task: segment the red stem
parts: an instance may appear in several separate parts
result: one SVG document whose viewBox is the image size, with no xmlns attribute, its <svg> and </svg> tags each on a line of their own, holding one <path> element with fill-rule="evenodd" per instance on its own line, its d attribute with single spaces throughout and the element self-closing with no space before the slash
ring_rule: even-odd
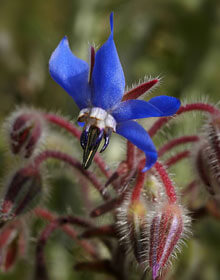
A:
<svg viewBox="0 0 220 280">
<path fill-rule="evenodd" d="M 48 121 L 57 125 L 65 129 L 77 138 L 80 139 L 81 133 L 81 131 L 73 124 L 61 117 L 54 114 L 51 114 L 47 113 L 49 114 L 44 114 L 44 118 Z"/>
<path fill-rule="evenodd" d="M 34 162 L 35 168 L 39 168 L 39 167 L 43 162 L 49 158 L 52 158 L 64 161 L 74 168 L 80 171 L 83 176 L 93 184 L 95 188 L 99 191 L 103 198 L 104 200 L 109 199 L 109 195 L 107 194 L 106 190 L 102 184 L 98 179 L 96 175 L 92 172 L 84 169 L 79 161 L 65 153 L 59 151 L 51 150 L 46 150 L 41 153 L 35 157 Z"/>
<path fill-rule="evenodd" d="M 188 143 L 195 142 L 199 141 L 199 137 L 195 135 L 191 135 L 193 136 L 184 136 L 177 138 L 173 139 L 162 146 L 158 151 L 158 155 L 159 157 L 163 156 L 166 152 L 179 145 Z"/>
<path fill-rule="evenodd" d="M 79 179 L 79 183 L 80 183 L 82 188 L 82 192 L 83 204 L 85 208 L 89 213 L 93 207 L 92 205 L 92 201 L 90 197 L 90 191 L 89 187 L 88 182 L 84 177 L 85 176 L 81 176 L 80 172 L 79 174 L 80 178 Z"/>
<path fill-rule="evenodd" d="M 128 169 L 130 169 L 134 167 L 135 159 L 135 146 L 129 141 L 127 141 L 127 160 L 126 160 L 128 167 Z"/>
<path fill-rule="evenodd" d="M 169 167 L 175 164 L 181 160 L 186 158 L 190 156 L 190 151 L 188 150 L 187 150 L 180 152 L 173 156 L 168 159 L 165 164 L 168 168 Z"/>
<path fill-rule="evenodd" d="M 166 192 L 168 198 L 170 203 L 176 203 L 177 199 L 177 198 L 176 194 L 175 189 L 171 180 L 165 168 L 162 164 L 157 161 L 154 167 L 158 173 L 165 188 Z"/>
<path fill-rule="evenodd" d="M 57 125 L 65 129 L 73 135 L 78 139 L 80 139 L 81 133 L 81 131 L 73 124 L 61 117 L 54 114 L 44 114 L 44 118 L 48 121 Z M 95 163 L 96 163 L 104 175 L 108 178 L 113 174 L 110 172 L 108 167 L 104 160 L 97 154 L 96 154 L 94 158 Z"/>
<path fill-rule="evenodd" d="M 80 240 L 77 238 L 78 234 L 74 229 L 74 228 L 68 225 L 63 225 L 65 226 L 62 226 L 63 231 L 79 244 L 94 258 L 98 258 L 97 254 L 95 249 L 91 244 L 84 240 Z M 58 218 L 53 214 L 49 211 L 49 210 L 41 208 L 36 208 L 34 211 L 36 215 L 50 222 L 52 222 L 56 220 Z"/>
<path fill-rule="evenodd" d="M 132 202 L 137 201 L 139 200 L 142 188 L 143 187 L 145 178 L 146 172 L 142 172 L 143 169 L 145 165 L 145 159 L 143 160 L 141 160 L 138 167 L 138 172 L 135 186 L 133 190 L 131 200 Z"/>
<path fill-rule="evenodd" d="M 114 270 L 113 269 L 112 264 L 109 259 L 105 259 L 103 260 L 96 261 L 90 262 L 87 261 L 83 262 L 79 262 L 74 265 L 74 269 L 78 271 L 87 271 L 99 273 L 104 273 L 114 277 L 114 278 L 117 276 Z M 104 278 L 103 275 L 102 278 Z M 121 277 L 120 279 L 122 279 Z"/>
<path fill-rule="evenodd" d="M 106 202 L 98 207 L 91 211 L 90 216 L 90 217 L 95 218 L 107 213 L 115 209 L 123 202 L 126 197 L 127 193 L 127 190 L 125 190 L 115 198 Z"/>
<path fill-rule="evenodd" d="M 193 104 L 188 104 L 184 106 L 181 106 L 179 110 L 177 112 L 175 116 L 169 117 L 163 117 L 156 121 L 150 129 L 149 132 L 148 130 L 150 136 L 153 137 L 163 125 L 167 124 L 166 123 L 177 115 L 179 115 L 186 112 L 193 111 L 203 111 L 209 113 L 213 115 L 216 114 L 220 114 L 220 113 L 219 109 L 209 104 L 199 103 L 191 103 Z"/>
<path fill-rule="evenodd" d="M 199 183 L 195 180 L 191 181 L 182 191 L 182 195 L 184 196 L 188 194 L 192 194 L 191 193 L 195 188 L 198 184 Z"/>
<path fill-rule="evenodd" d="M 38 280 L 48 280 L 49 278 L 46 269 L 44 253 L 44 249 L 47 241 L 52 233 L 58 228 L 66 224 L 71 224 L 78 225 L 84 227 L 90 227 L 91 225 L 90 223 L 78 217 L 68 216 L 64 216 L 66 217 L 60 217 L 56 219 L 48 225 L 46 227 L 41 234 L 38 240 L 36 248 L 36 260 L 35 275 L 35 279 Z"/>
<path fill-rule="evenodd" d="M 116 237 L 115 225 L 113 224 L 109 224 L 111 225 L 106 225 L 98 227 L 96 227 L 88 229 L 81 234 L 80 237 L 81 238 L 85 238 L 102 237 Z"/>
</svg>

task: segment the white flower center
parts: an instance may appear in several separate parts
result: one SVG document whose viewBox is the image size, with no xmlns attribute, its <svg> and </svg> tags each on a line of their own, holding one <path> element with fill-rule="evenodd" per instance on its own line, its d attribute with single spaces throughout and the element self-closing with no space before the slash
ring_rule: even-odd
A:
<svg viewBox="0 0 220 280">
<path fill-rule="evenodd" d="M 116 130 L 116 122 L 113 116 L 103 109 L 98 107 L 94 107 L 92 108 L 85 108 L 81 110 L 78 117 L 78 121 L 80 122 L 84 122 L 87 124 L 95 126 L 99 128 L 100 130 L 105 129 L 110 129 L 115 132 Z"/>
</svg>

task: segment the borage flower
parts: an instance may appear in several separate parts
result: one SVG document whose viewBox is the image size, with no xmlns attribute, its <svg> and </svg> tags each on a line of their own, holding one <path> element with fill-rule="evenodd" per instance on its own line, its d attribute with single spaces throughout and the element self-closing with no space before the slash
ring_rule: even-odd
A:
<svg viewBox="0 0 220 280">
<path fill-rule="evenodd" d="M 109 38 L 96 54 L 94 48 L 91 48 L 91 62 L 90 69 L 88 63 L 78 58 L 71 52 L 67 38 L 63 38 L 51 56 L 49 63 L 49 70 L 53 79 L 71 95 L 80 110 L 78 121 L 83 123 L 84 127 L 81 137 L 81 145 L 84 150 L 83 159 L 83 164 L 84 168 L 88 168 L 103 138 L 105 142 L 100 152 L 104 151 L 108 145 L 111 133 L 115 132 L 126 138 L 144 152 L 146 156 L 146 164 L 143 171 L 147 170 L 157 161 L 157 151 L 151 139 L 146 131 L 134 120 L 142 118 L 168 116 L 173 115 L 178 109 L 180 105 L 179 100 L 173 97 L 165 96 L 158 96 L 151 99 L 147 102 L 142 100 L 123 100 L 125 81 L 123 70 L 117 52 L 113 38 L 113 12 L 110 16 L 110 22 L 111 32 Z M 154 81 L 150 83 L 146 83 L 142 88 L 140 85 L 136 88 L 137 93 L 154 85 Z M 134 97 L 138 96 L 133 88 Z"/>
</svg>

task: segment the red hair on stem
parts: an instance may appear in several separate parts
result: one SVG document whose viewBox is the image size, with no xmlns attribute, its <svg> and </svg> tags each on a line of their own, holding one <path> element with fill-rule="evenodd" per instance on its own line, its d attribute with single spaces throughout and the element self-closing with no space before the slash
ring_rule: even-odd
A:
<svg viewBox="0 0 220 280">
<path fill-rule="evenodd" d="M 185 150 L 181 152 L 176 154 L 168 159 L 165 163 L 166 166 L 169 167 L 175 164 L 181 160 L 186 158 L 190 156 L 190 152 L 189 150 Z"/>
<path fill-rule="evenodd" d="M 36 248 L 36 257 L 35 276 L 35 280 L 48 280 L 49 278 L 46 269 L 44 251 L 47 241 L 52 233 L 58 228 L 66 224 L 70 224 L 77 225 L 83 227 L 90 227 L 91 223 L 86 221 L 83 219 L 78 217 L 70 216 L 63 216 L 65 217 L 60 217 L 56 219 L 46 226 L 46 227 L 41 234 L 38 240 Z"/>
<path fill-rule="evenodd" d="M 138 166 L 138 172 L 137 176 L 136 183 L 133 190 L 131 200 L 132 202 L 137 201 L 139 200 L 142 188 L 143 187 L 145 178 L 146 172 L 144 172 L 142 171 L 145 165 L 145 159 L 143 160 L 141 160 Z"/>
<path fill-rule="evenodd" d="M 195 135 L 186 135 L 188 136 L 184 136 L 177 138 L 173 139 L 162 146 L 158 151 L 158 156 L 160 157 L 164 155 L 165 153 L 169 151 L 173 148 L 179 145 L 184 144 L 191 143 L 199 141 L 199 137 Z"/>
<path fill-rule="evenodd" d="M 209 113 L 213 115 L 218 114 L 220 114 L 220 112 L 218 108 L 209 104 L 201 103 L 191 103 L 193 104 L 188 104 L 184 106 L 181 106 L 179 110 L 177 111 L 176 115 L 180 115 L 180 114 L 191 111 L 203 111 Z M 153 137 L 163 125 L 165 125 L 167 122 L 173 118 L 173 116 L 171 117 L 163 117 L 158 119 L 153 125 L 148 132 L 151 137 Z"/>
<path fill-rule="evenodd" d="M 129 141 L 127 141 L 127 157 L 126 162 L 128 166 L 128 169 L 130 169 L 134 167 L 135 159 L 136 150 L 134 145 Z"/>
<path fill-rule="evenodd" d="M 63 225 L 62 228 L 64 232 L 74 240 L 88 253 L 94 258 L 98 258 L 97 253 L 95 249 L 91 244 L 84 240 L 80 240 L 77 238 L 78 234 L 75 230 L 74 228 L 69 225 Z M 34 211 L 35 215 L 41 218 L 50 222 L 56 221 L 57 217 L 47 209 L 41 208 L 36 208 Z"/>
<path fill-rule="evenodd" d="M 40 165 L 46 160 L 50 158 L 52 158 L 60 160 L 65 162 L 74 168 L 80 171 L 82 175 L 84 175 L 93 185 L 100 193 L 105 200 L 109 198 L 109 196 L 101 182 L 100 182 L 93 172 L 84 169 L 79 161 L 71 156 L 65 153 L 59 151 L 51 150 L 46 150 L 36 156 L 33 163 L 35 168 L 39 168 Z"/>
<path fill-rule="evenodd" d="M 171 180 L 165 168 L 161 163 L 157 162 L 156 163 L 154 166 L 154 167 L 159 175 L 163 184 L 165 188 L 166 193 L 170 203 L 176 203 L 177 199 L 177 198 L 176 194 L 175 189 Z"/>
</svg>

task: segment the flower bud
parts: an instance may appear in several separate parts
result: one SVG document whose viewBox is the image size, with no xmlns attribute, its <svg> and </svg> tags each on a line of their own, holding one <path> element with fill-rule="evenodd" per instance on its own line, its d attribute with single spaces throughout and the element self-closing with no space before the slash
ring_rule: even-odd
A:
<svg viewBox="0 0 220 280">
<path fill-rule="evenodd" d="M 152 270 L 153 279 L 156 279 L 160 270 L 164 268 L 168 264 L 170 259 L 174 252 L 178 247 L 181 242 L 181 239 L 184 238 L 187 232 L 187 228 L 190 222 L 189 218 L 184 214 L 184 210 L 178 205 L 174 204 L 166 204 L 159 208 L 158 208 L 152 218 L 150 226 L 149 235 L 149 265 Z"/>
<path fill-rule="evenodd" d="M 213 178 L 211 178 L 210 166 L 209 165 L 207 159 L 208 150 L 209 150 L 206 144 L 203 144 L 198 150 L 196 154 L 196 157 L 195 164 L 199 180 L 204 185 L 206 189 L 211 195 L 215 195 L 215 190 L 214 192 L 213 186 L 216 184 L 213 182 Z"/>
<path fill-rule="evenodd" d="M 26 247 L 24 225 L 20 220 L 16 220 L 7 224 L 1 231 L 0 234 L 0 269 L 2 272 L 6 272 L 11 269 L 12 269 L 18 257 L 22 257 L 24 255 Z"/>
<path fill-rule="evenodd" d="M 25 110 L 19 110 L 12 114 L 8 121 L 6 122 L 4 126 L 7 132 L 9 139 L 10 149 L 13 154 L 23 156 L 21 157 L 27 158 L 31 157 L 33 153 L 38 145 L 42 137 L 42 128 L 43 122 L 41 116 L 37 111 Z"/>
<path fill-rule="evenodd" d="M 136 259 L 139 264 L 143 264 L 147 259 L 148 235 L 147 224 L 149 220 L 150 209 L 148 209 L 147 205 L 142 196 L 141 199 L 136 200 L 132 201 L 127 200 L 123 202 L 121 206 L 117 210 L 117 228 L 119 235 L 120 240 L 128 249 L 132 251 Z"/>
<path fill-rule="evenodd" d="M 148 221 L 146 205 L 142 202 L 137 200 L 133 202 L 130 206 L 128 210 L 128 224 L 130 228 L 130 242 L 131 242 L 134 255 L 138 263 L 142 264 L 146 261 L 147 255 L 148 238 L 147 237 L 147 221 Z"/>
<path fill-rule="evenodd" d="M 215 195 L 218 199 L 220 196 L 220 115 L 214 115 L 209 121 L 205 127 L 203 136 L 201 137 L 200 146 L 198 150 L 197 150 L 195 163 L 198 174 L 200 180 L 205 186 L 207 190 L 211 195 Z"/>
<path fill-rule="evenodd" d="M 38 169 L 31 166 L 29 166 L 18 170 L 13 176 L 9 182 L 2 202 L 0 206 L 0 221 L 2 225 L 7 221 L 30 210 L 36 205 L 39 200 L 40 196 L 42 192 L 42 177 Z"/>
</svg>

